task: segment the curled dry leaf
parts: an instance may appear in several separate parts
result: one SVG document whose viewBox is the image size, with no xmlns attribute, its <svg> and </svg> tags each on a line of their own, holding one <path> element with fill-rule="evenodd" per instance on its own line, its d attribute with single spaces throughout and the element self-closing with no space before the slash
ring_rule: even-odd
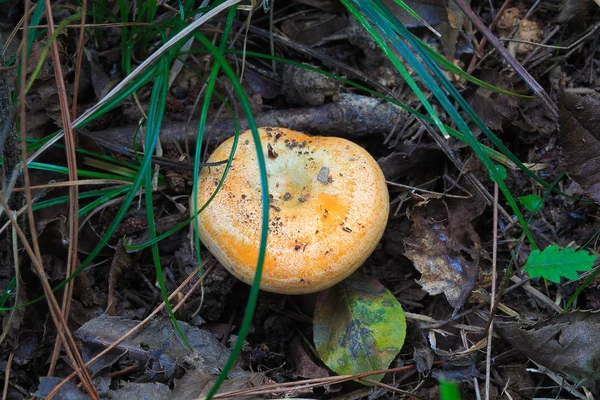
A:
<svg viewBox="0 0 600 400">
<path fill-rule="evenodd" d="M 563 90 L 560 94 L 560 143 L 563 149 L 568 173 L 583 189 L 585 193 L 595 201 L 600 204 L 600 102 L 590 96 L 583 97 Z"/>
<path fill-rule="evenodd" d="M 539 323 L 529 328 L 522 327 L 518 322 L 502 322 L 496 323 L 496 327 L 501 336 L 530 359 L 554 372 L 562 373 L 577 383 L 594 390 L 600 376 L 598 368 L 600 364 L 600 342 L 597 337 L 600 330 L 600 312 L 577 311 L 572 313 L 562 314 Z"/>
<path fill-rule="evenodd" d="M 482 213 L 485 205 L 481 200 L 471 199 L 460 201 L 454 201 L 432 200 L 423 207 L 416 207 L 407 213 L 413 224 L 410 236 L 404 240 L 405 251 L 404 255 L 411 260 L 422 276 L 418 282 L 429 294 L 434 295 L 444 293 L 450 305 L 456 309 L 461 307 L 468 298 L 475 284 L 478 275 L 481 250 L 479 237 L 471 225 L 471 221 Z"/>
</svg>

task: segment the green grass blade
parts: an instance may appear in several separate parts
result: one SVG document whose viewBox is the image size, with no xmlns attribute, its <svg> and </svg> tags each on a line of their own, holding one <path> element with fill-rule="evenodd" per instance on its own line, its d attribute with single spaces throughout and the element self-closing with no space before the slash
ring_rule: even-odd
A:
<svg viewBox="0 0 600 400">
<path fill-rule="evenodd" d="M 439 117 L 416 83 L 412 78 L 406 69 L 380 34 L 352 3 L 360 4 L 360 1 L 354 0 L 341 0 L 342 3 L 357 20 L 367 31 L 377 43 L 384 53 L 396 68 L 406 82 L 417 96 L 430 115 L 436 125 L 445 137 L 450 137 Z M 428 88 L 433 92 L 436 90 L 435 87 Z M 412 68 L 418 68 L 421 66 L 417 64 Z"/>
<path fill-rule="evenodd" d="M 252 321 L 259 292 L 260 282 L 266 251 L 266 247 L 268 232 L 268 219 L 269 211 L 268 184 L 265 159 L 254 117 L 252 113 L 251 107 L 243 89 L 235 73 L 231 68 L 223 56 L 211 42 L 201 35 L 196 35 L 197 40 L 211 52 L 232 84 L 241 106 L 246 116 L 253 138 L 256 150 L 257 160 L 260 173 L 262 209 L 262 217 L 260 239 L 260 245 L 255 276 L 252 284 L 243 319 L 238 332 L 238 337 L 232 349 L 229 357 L 214 385 L 209 392 L 206 400 L 210 400 L 217 392 L 222 383 L 225 381 L 229 372 L 234 365 L 241 351 Z"/>
<path fill-rule="evenodd" d="M 536 244 L 523 216 L 511 194 L 479 142 L 472 133 L 466 123 L 432 77 L 422 66 L 420 62 L 397 35 L 396 30 L 410 43 L 426 65 L 440 81 L 444 87 L 467 113 L 475 120 L 475 117 L 487 129 L 468 104 L 443 74 L 437 65 L 419 45 L 416 41 L 412 40 L 412 36 L 400 21 L 378 0 L 367 2 L 363 0 L 351 0 L 365 13 L 396 47 L 431 91 L 453 120 L 465 138 L 466 142 L 475 152 L 478 157 L 488 170 L 492 178 L 496 182 L 519 221 L 524 232 L 533 247 L 536 248 Z M 393 20 L 393 28 L 389 22 Z"/>
<path fill-rule="evenodd" d="M 166 104 L 168 91 L 169 64 L 167 58 L 163 57 L 161 60 L 159 69 L 163 72 L 156 79 L 150 101 L 148 112 L 148 117 L 145 144 L 155 147 L 158 138 Z M 162 271 L 159 252 L 158 245 L 154 244 L 151 249 L 153 260 L 155 267 L 157 281 L 167 310 L 175 329 L 182 340 L 190 350 L 192 349 L 187 338 L 183 333 L 173 312 Z M 146 168 L 144 175 L 146 210 L 149 234 L 151 239 L 156 238 L 156 227 L 154 217 L 152 182 L 152 178 L 153 172 L 152 168 Z M 145 157 L 150 158 L 152 153 L 146 148 Z"/>
<path fill-rule="evenodd" d="M 214 63 L 207 84 L 203 103 L 201 109 L 199 121 L 194 162 L 194 183 L 192 193 L 193 215 L 199 215 L 198 198 L 198 189 L 201 155 L 201 148 L 203 140 L 205 126 L 212 97 L 220 68 L 219 63 Z M 219 49 L 220 54 L 224 53 L 236 12 L 237 7 L 232 5 L 229 9 L 224 31 L 221 37 Z M 198 219 L 194 218 L 192 222 L 196 235 L 194 235 L 196 255 L 198 267 L 201 268 L 202 263 L 200 247 Z M 229 158 L 232 159 L 237 147 L 237 135 L 231 152 Z M 228 169 L 225 169 L 221 181 L 225 179 Z M 219 191 L 215 191 L 209 200 Z M 203 208 L 209 205 L 205 204 Z"/>
</svg>

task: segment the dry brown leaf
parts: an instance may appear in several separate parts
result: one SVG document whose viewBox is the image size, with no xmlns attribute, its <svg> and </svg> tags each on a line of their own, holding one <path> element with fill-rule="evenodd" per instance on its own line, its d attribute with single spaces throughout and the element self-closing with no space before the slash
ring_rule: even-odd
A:
<svg viewBox="0 0 600 400">
<path fill-rule="evenodd" d="M 475 111 L 490 129 L 502 131 L 504 126 L 515 118 L 517 114 L 516 102 L 513 97 L 500 94 L 489 90 L 483 87 L 479 87 L 469 101 Z M 483 80 L 493 85 L 509 91 L 513 90 L 510 80 L 491 70 L 485 70 L 482 76 Z"/>
<path fill-rule="evenodd" d="M 586 194 L 600 204 L 600 102 L 590 96 L 583 97 L 563 90 L 560 94 L 560 143 L 563 149 L 568 173 L 583 189 Z"/>
<path fill-rule="evenodd" d="M 416 207 L 407 215 L 413 222 L 410 236 L 404 240 L 405 256 L 410 259 L 422 275 L 419 283 L 430 295 L 445 294 L 451 306 L 456 309 L 461 307 L 470 295 L 477 279 L 479 268 L 479 260 L 482 253 L 479 237 L 471 225 L 471 221 L 482 213 L 485 205 L 482 201 L 475 198 L 469 200 L 453 201 L 435 200 L 429 201 L 424 207 Z"/>
<path fill-rule="evenodd" d="M 581 18 L 587 16 L 594 3 L 594 0 L 564 0 L 561 6 L 561 12 L 557 18 L 557 22 L 561 23 L 573 23 L 574 29 L 577 25 L 580 29 L 585 25 L 581 23 Z"/>
<path fill-rule="evenodd" d="M 116 304 L 115 291 L 118 280 L 122 276 L 125 269 L 130 266 L 132 262 L 131 257 L 126 251 L 123 244 L 122 238 L 117 244 L 115 253 L 110 267 L 108 281 L 108 304 L 106 310 L 106 314 L 110 316 L 116 315 Z"/>
<path fill-rule="evenodd" d="M 149 322 L 134 334 L 123 341 L 115 348 L 121 351 L 126 351 L 130 358 L 147 361 L 152 358 L 156 364 L 153 368 L 165 370 L 166 376 L 172 376 L 179 365 L 192 366 L 203 371 L 217 371 L 222 369 L 229 356 L 229 350 L 216 339 L 214 335 L 206 330 L 202 330 L 183 322 L 177 322 L 194 352 L 186 346 L 175 331 L 170 320 L 158 319 Z M 75 336 L 87 344 L 105 347 L 112 343 L 138 325 L 139 321 L 119 317 L 101 316 L 88 322 L 74 332 Z M 234 372 L 239 371 L 239 367 L 235 367 Z"/>
<path fill-rule="evenodd" d="M 586 386 L 592 390 L 600 377 L 600 372 L 597 367 L 600 363 L 600 342 L 597 337 L 600 330 L 600 313 L 585 311 L 577 311 L 571 313 L 561 314 L 548 320 L 540 322 L 530 328 L 524 328 L 517 322 L 500 322 L 495 324 L 497 329 L 501 336 L 530 359 L 554 372 L 561 373 L 569 377 L 575 382 Z"/>
</svg>

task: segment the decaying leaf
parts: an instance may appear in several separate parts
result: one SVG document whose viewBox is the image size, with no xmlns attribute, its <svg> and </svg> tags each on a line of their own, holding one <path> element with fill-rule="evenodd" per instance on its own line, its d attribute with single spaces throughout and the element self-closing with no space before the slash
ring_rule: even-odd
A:
<svg viewBox="0 0 600 400">
<path fill-rule="evenodd" d="M 569 174 L 583 189 L 586 194 L 596 202 L 600 204 L 600 102 L 590 96 L 582 96 L 564 91 L 560 92 L 560 141 L 566 160 L 567 170 Z"/>
<path fill-rule="evenodd" d="M 71 382 L 68 382 L 60 388 L 58 392 L 54 395 L 53 399 L 60 400 L 89 400 L 92 398 L 80 390 L 77 385 Z M 39 383 L 38 390 L 31 395 L 37 398 L 46 398 L 58 384 L 62 382 L 64 378 L 58 377 L 39 377 Z"/>
<path fill-rule="evenodd" d="M 122 239 L 120 239 L 116 247 L 116 249 L 109 272 L 108 287 L 108 304 L 106 310 L 106 314 L 110 316 L 116 315 L 116 303 L 115 292 L 116 286 L 125 269 L 130 266 L 132 262 L 131 257 L 125 250 Z"/>
<path fill-rule="evenodd" d="M 413 224 L 410 236 L 404 240 L 405 256 L 410 259 L 422 275 L 419 283 L 429 294 L 434 295 L 444 293 L 450 305 L 456 309 L 462 306 L 469 296 L 475 284 L 478 275 L 481 250 L 479 237 L 471 225 L 471 221 L 482 213 L 485 205 L 482 201 L 475 198 L 470 200 L 456 201 L 432 200 L 422 207 L 416 207 L 407 213 Z"/>
<path fill-rule="evenodd" d="M 127 351 L 128 356 L 135 359 L 143 360 L 154 359 L 158 363 L 157 368 L 162 368 L 169 377 L 174 373 L 177 366 L 193 364 L 195 368 L 207 371 L 219 371 L 224 365 L 229 355 L 229 350 L 215 338 L 213 334 L 179 321 L 182 331 L 191 345 L 193 352 L 189 350 L 176 333 L 170 321 L 166 320 L 152 320 L 136 333 L 119 344 L 116 348 L 121 351 Z M 85 342 L 95 345 L 107 346 L 136 326 L 139 321 L 118 317 L 102 316 L 88 322 L 74 332 L 75 336 Z"/>
<path fill-rule="evenodd" d="M 573 23 L 576 27 L 582 28 L 584 24 L 581 24 L 581 19 L 587 16 L 590 10 L 594 4 L 594 0 L 563 0 L 560 13 L 557 18 L 557 22 L 562 23 Z"/>
<path fill-rule="evenodd" d="M 128 382 L 118 389 L 110 391 L 109 395 L 112 400 L 136 400 L 140 399 L 149 400 L 196 400 L 206 396 L 216 381 L 216 376 L 198 371 L 193 371 L 187 374 L 181 379 L 175 381 L 173 390 L 170 390 L 168 385 L 160 383 L 134 383 Z M 275 383 L 262 373 L 257 372 L 255 373 L 241 373 L 226 380 L 219 389 L 218 393 L 224 393 L 236 390 L 245 389 Z M 262 398 L 262 396 L 236 396 L 235 399 L 240 400 L 247 400 L 255 398 Z M 227 397 L 224 399 L 231 399 L 234 397 Z"/>
<path fill-rule="evenodd" d="M 561 314 L 528 328 L 524 328 L 517 322 L 502 322 L 496 323 L 496 327 L 501 336 L 530 359 L 554 372 L 562 373 L 577 383 L 593 389 L 600 378 L 600 371 L 598 367 L 600 363 L 600 342 L 597 335 L 600 330 L 600 312 L 577 311 L 572 313 Z"/>
<path fill-rule="evenodd" d="M 515 118 L 517 114 L 516 101 L 513 97 L 500 94 L 489 90 L 483 87 L 479 87 L 469 101 L 475 111 L 490 129 L 502 131 L 504 126 Z M 513 91 L 512 85 L 509 80 L 502 76 L 498 73 L 487 70 L 482 75 L 481 79 L 493 85 L 509 91 Z"/>
<path fill-rule="evenodd" d="M 298 378 L 310 379 L 315 378 L 321 378 L 329 376 L 328 370 L 321 365 L 317 365 L 310 355 L 303 341 L 302 336 L 296 335 L 289 344 L 288 349 L 290 356 L 294 363 L 295 368 L 294 371 L 294 375 Z"/>
<path fill-rule="evenodd" d="M 406 333 L 406 322 L 402 308 L 394 296 L 377 281 L 358 271 L 332 288 L 319 293 L 315 309 L 313 330 L 315 346 L 319 355 L 326 365 L 338 374 L 354 374 L 387 368 L 403 346 Z M 384 375 L 374 375 L 370 379 L 381 380 Z"/>
</svg>

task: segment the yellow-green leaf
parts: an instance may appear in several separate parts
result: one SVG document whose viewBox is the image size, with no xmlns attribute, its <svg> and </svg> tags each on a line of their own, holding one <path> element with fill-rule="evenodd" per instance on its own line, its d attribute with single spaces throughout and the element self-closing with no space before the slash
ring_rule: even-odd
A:
<svg viewBox="0 0 600 400">
<path fill-rule="evenodd" d="M 395 297 L 376 280 L 367 276 L 360 272 L 356 272 L 350 277 L 333 287 L 319 294 L 315 310 L 314 323 L 314 340 L 318 354 L 328 367 L 340 375 L 355 374 L 372 371 L 386 369 L 402 348 L 406 333 L 406 323 L 403 309 Z M 382 380 L 383 374 L 372 376 L 371 379 Z"/>
</svg>

